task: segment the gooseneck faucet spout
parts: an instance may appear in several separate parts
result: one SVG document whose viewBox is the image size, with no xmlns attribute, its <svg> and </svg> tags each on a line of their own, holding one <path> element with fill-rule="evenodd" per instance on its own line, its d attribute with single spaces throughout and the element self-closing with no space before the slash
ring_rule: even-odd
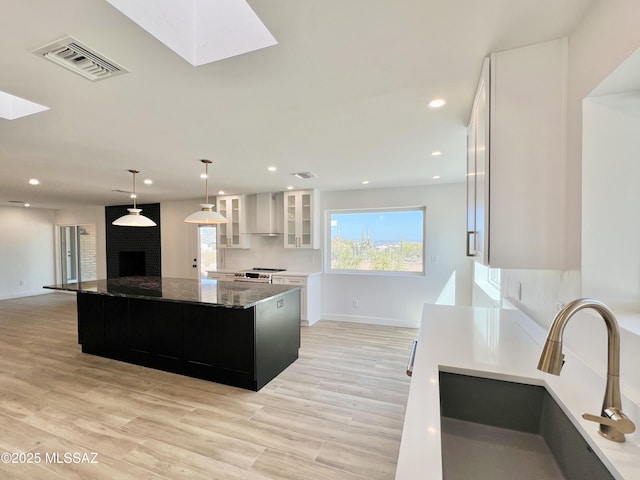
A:
<svg viewBox="0 0 640 480">
<path fill-rule="evenodd" d="M 598 432 L 604 437 L 612 441 L 625 442 L 625 434 L 635 432 L 635 426 L 632 421 L 623 414 L 622 410 L 619 379 L 620 347 L 620 336 L 618 324 L 612 311 L 603 303 L 597 300 L 585 298 L 572 301 L 558 312 L 549 330 L 546 342 L 540 357 L 537 369 L 544 372 L 559 375 L 564 362 L 564 356 L 562 352 L 562 340 L 564 329 L 570 318 L 578 311 L 587 308 L 595 309 L 604 320 L 607 328 L 608 343 L 607 375 L 605 392 L 601 415 L 582 414 L 584 419 L 601 423 Z"/>
</svg>

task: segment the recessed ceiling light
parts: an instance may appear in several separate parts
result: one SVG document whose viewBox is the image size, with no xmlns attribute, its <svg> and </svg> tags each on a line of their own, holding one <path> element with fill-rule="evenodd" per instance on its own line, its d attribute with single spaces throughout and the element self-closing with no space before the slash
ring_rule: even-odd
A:
<svg viewBox="0 0 640 480">
<path fill-rule="evenodd" d="M 294 188 L 294 186 L 290 185 L 286 187 L 288 191 L 289 190 L 293 190 Z"/>
<path fill-rule="evenodd" d="M 440 175 L 435 175 L 431 178 L 435 179 L 439 179 L 441 178 Z"/>
<path fill-rule="evenodd" d="M 200 178 L 205 179 L 209 178 L 207 177 L 209 176 L 205 173 L 201 173 L 200 176 Z"/>
<path fill-rule="evenodd" d="M 431 100 L 428 104 L 429 108 L 434 108 L 432 109 L 439 108 L 440 108 L 446 104 L 446 101 L 443 99 L 439 98 Z"/>
<path fill-rule="evenodd" d="M 226 193 L 222 190 L 221 190 L 219 191 L 218 192 L 219 195 L 223 195 Z"/>
<path fill-rule="evenodd" d="M 30 207 L 30 204 L 29 203 L 25 203 L 24 206 L 25 207 Z"/>
<path fill-rule="evenodd" d="M 440 151 L 434 151 L 430 154 L 433 156 L 438 156 L 442 155 L 442 152 Z"/>
<path fill-rule="evenodd" d="M 144 184 L 149 185 L 153 184 L 153 181 L 150 179 L 145 179 L 144 182 Z"/>
<path fill-rule="evenodd" d="M 40 183 L 38 179 L 33 178 L 29 180 L 29 184 L 32 185 L 39 185 Z"/>
<path fill-rule="evenodd" d="M 274 166 L 270 166 L 267 168 L 269 172 L 274 172 L 278 169 Z"/>
<path fill-rule="evenodd" d="M 369 181 L 368 180 L 364 180 L 361 182 L 364 186 L 365 185 L 369 184 Z"/>
</svg>

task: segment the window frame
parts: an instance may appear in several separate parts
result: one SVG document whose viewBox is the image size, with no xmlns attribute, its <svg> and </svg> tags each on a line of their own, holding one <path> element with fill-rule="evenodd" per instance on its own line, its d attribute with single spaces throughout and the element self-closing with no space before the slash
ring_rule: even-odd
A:
<svg viewBox="0 0 640 480">
<path fill-rule="evenodd" d="M 325 256 L 325 273 L 342 275 L 363 275 L 386 276 L 419 277 L 426 277 L 426 238 L 427 210 L 425 205 L 417 206 L 385 207 L 348 208 L 342 209 L 329 209 L 325 211 L 325 217 L 324 221 L 325 231 L 325 248 L 327 253 Z M 334 269 L 331 265 L 332 250 L 331 246 L 332 234 L 331 220 L 333 214 L 356 214 L 406 212 L 416 212 L 418 211 L 422 213 L 422 266 L 421 271 L 372 270 L 344 269 Z"/>
</svg>

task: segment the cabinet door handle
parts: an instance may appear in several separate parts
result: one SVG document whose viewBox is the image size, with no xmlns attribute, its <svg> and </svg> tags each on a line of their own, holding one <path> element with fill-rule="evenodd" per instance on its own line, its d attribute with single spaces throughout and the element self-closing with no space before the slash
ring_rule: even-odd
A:
<svg viewBox="0 0 640 480">
<path fill-rule="evenodd" d="M 472 231 L 467 231 L 466 242 L 466 256 L 473 257 L 471 256 L 476 256 L 476 247 L 475 249 L 476 233 L 478 232 Z"/>
<path fill-rule="evenodd" d="M 417 339 L 414 339 L 412 346 L 411 351 L 409 358 L 408 364 L 406 369 L 406 373 L 408 376 L 412 376 L 415 359 L 416 349 L 418 341 Z"/>
</svg>

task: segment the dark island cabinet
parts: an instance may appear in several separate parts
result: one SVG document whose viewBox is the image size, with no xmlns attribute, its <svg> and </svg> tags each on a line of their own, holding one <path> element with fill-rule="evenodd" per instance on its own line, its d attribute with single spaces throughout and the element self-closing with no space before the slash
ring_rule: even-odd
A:
<svg viewBox="0 0 640 480">
<path fill-rule="evenodd" d="M 300 343 L 299 317 L 300 305 L 299 290 L 294 290 L 263 301 L 248 308 L 230 308 L 207 304 L 185 303 L 142 298 L 121 297 L 82 292 L 77 294 L 79 344 L 84 352 L 159 369 L 214 381 L 257 391 L 298 358 Z"/>
</svg>

